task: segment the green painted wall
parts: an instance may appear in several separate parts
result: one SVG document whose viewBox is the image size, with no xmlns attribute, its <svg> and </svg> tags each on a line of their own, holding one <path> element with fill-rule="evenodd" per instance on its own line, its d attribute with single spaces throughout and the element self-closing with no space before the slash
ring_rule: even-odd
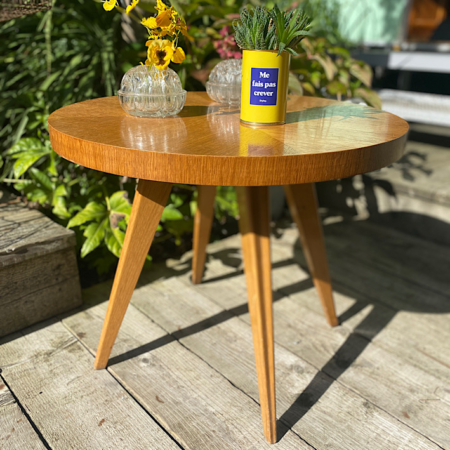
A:
<svg viewBox="0 0 450 450">
<path fill-rule="evenodd" d="M 355 43 L 387 43 L 398 42 L 401 34 L 403 18 L 408 4 L 408 0 L 338 0 L 341 5 L 340 14 L 340 27 L 341 31 L 346 38 Z"/>
</svg>

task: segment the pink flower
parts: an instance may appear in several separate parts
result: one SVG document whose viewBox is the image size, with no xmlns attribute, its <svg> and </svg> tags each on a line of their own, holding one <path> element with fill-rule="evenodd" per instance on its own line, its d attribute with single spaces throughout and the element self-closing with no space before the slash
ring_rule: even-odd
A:
<svg viewBox="0 0 450 450">
<path fill-rule="evenodd" d="M 237 46 L 234 37 L 230 32 L 231 31 L 229 26 L 225 26 L 218 32 L 223 39 L 214 40 L 213 44 L 221 59 L 227 59 L 231 58 L 240 59 L 242 55 Z"/>
<path fill-rule="evenodd" d="M 229 35 L 229 28 L 228 26 L 224 26 L 219 32 L 220 35 L 224 37 L 228 35 Z"/>
</svg>

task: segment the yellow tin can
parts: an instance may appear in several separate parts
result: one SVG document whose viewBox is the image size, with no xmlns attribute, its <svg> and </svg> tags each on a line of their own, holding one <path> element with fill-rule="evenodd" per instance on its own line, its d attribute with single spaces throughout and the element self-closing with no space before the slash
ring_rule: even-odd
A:
<svg viewBox="0 0 450 450">
<path fill-rule="evenodd" d="M 241 101 L 241 109 L 240 118 L 243 123 L 254 125 L 284 124 L 286 119 L 286 109 L 290 59 L 290 54 L 284 50 L 278 57 L 278 51 L 262 50 L 244 50 L 243 55 Z"/>
</svg>

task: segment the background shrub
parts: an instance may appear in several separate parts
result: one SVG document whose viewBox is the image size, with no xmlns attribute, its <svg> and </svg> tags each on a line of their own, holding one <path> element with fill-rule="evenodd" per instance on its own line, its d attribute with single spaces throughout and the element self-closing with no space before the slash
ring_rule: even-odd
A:
<svg viewBox="0 0 450 450">
<path fill-rule="evenodd" d="M 53 219 L 75 230 L 80 251 L 82 279 L 87 280 L 95 267 L 94 281 L 111 274 L 121 250 L 135 188 L 135 180 L 102 173 L 71 163 L 59 157 L 51 148 L 48 135 L 47 120 L 50 113 L 65 105 L 93 98 L 114 95 L 124 72 L 145 59 L 145 31 L 143 27 L 133 25 L 127 17 L 114 12 L 105 13 L 100 3 L 90 0 L 56 0 L 52 10 L 3 23 L 0 27 L 0 181 L 21 195 L 30 207 L 38 207 Z M 305 39 L 299 49 L 300 55 L 293 59 L 290 89 L 304 95 L 327 96 L 341 99 L 358 96 L 371 105 L 379 106 L 377 96 L 370 89 L 372 74 L 369 67 L 352 59 L 348 50 L 338 44 L 344 43 L 337 26 L 338 4 L 331 0 L 308 0 L 302 4 L 313 17 L 315 38 Z M 235 56 L 237 51 L 229 37 L 232 21 L 236 19 L 241 8 L 251 2 L 209 0 L 172 1 L 173 6 L 185 19 L 194 42 L 185 42 L 186 61 L 175 68 L 187 90 L 203 90 L 209 72 L 220 59 L 228 54 Z M 165 210 L 152 249 L 153 254 L 164 257 L 190 248 L 196 200 L 196 187 L 176 185 Z M 217 238 L 237 230 L 235 219 L 238 213 L 234 189 L 227 187 L 218 188 L 214 232 Z M 154 2 L 141 0 L 139 6 L 153 13 Z M 276 2 L 280 8 L 289 8 L 291 1 Z M 263 2 L 270 8 L 275 2 Z"/>
</svg>

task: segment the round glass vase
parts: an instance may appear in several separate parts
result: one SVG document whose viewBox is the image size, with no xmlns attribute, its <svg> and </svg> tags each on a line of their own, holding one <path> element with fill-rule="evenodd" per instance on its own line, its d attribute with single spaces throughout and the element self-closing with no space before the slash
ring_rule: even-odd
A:
<svg viewBox="0 0 450 450">
<path fill-rule="evenodd" d="M 208 95 L 213 101 L 230 106 L 240 106 L 242 71 L 242 59 L 230 59 L 219 62 L 212 70 L 206 83 L 206 88 Z"/>
<path fill-rule="evenodd" d="M 176 115 L 183 109 L 186 98 L 186 91 L 182 89 L 181 81 L 177 73 L 169 68 L 162 70 L 157 69 L 153 66 L 150 67 L 141 65 L 131 68 L 123 77 L 121 83 L 121 88 L 117 93 L 121 105 L 125 112 L 131 115 L 139 117 L 150 117 L 163 118 Z"/>
<path fill-rule="evenodd" d="M 243 50 L 241 105 L 241 111 L 240 118 L 243 123 L 254 125 L 267 125 L 284 124 L 286 119 L 286 111 L 290 58 L 290 54 L 284 50 L 279 56 L 278 51 L 262 50 Z"/>
</svg>

